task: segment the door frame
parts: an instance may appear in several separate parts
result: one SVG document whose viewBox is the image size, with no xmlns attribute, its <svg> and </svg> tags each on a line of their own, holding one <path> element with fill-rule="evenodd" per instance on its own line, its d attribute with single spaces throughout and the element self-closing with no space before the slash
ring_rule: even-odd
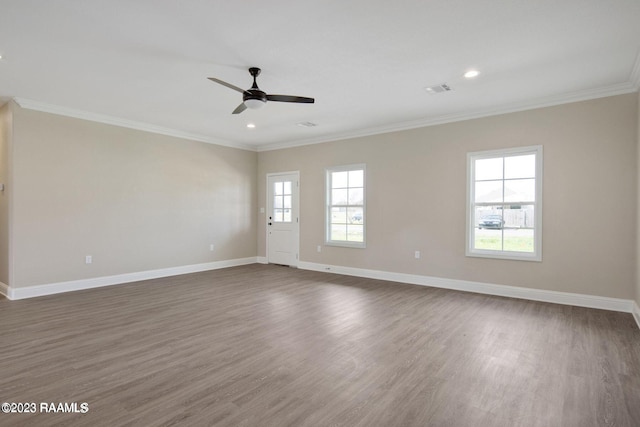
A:
<svg viewBox="0 0 640 427">
<path fill-rule="evenodd" d="M 264 219 L 265 229 L 266 251 L 266 262 L 269 263 L 269 224 L 268 226 L 270 212 L 269 208 L 272 207 L 273 202 L 270 198 L 271 194 L 271 190 L 269 182 L 271 177 L 285 175 L 296 175 L 296 185 L 293 189 L 294 194 L 293 201 L 293 206 L 297 215 L 294 222 L 295 245 L 295 264 L 289 265 L 292 267 L 297 268 L 300 260 L 299 254 L 300 242 L 300 205 L 299 201 L 300 197 L 300 172 L 299 171 L 292 171 L 268 173 L 266 175 L 266 214 Z"/>
</svg>

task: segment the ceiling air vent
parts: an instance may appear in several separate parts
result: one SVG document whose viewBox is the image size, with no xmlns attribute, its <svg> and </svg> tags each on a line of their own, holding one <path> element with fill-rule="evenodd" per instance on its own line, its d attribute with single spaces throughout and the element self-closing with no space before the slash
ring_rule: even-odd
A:
<svg viewBox="0 0 640 427">
<path fill-rule="evenodd" d="M 318 125 L 312 122 L 310 122 L 306 121 L 308 122 L 303 122 L 297 123 L 298 126 L 305 127 L 314 127 Z"/>
<path fill-rule="evenodd" d="M 425 91 L 430 94 L 434 94 L 446 92 L 451 91 L 452 89 L 448 84 L 444 83 L 440 84 L 427 87 L 424 88 Z"/>
</svg>

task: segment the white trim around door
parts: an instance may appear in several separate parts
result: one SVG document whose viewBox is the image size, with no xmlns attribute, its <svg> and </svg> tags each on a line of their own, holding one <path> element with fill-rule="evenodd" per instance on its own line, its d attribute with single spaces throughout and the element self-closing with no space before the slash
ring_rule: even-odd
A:
<svg viewBox="0 0 640 427">
<path fill-rule="evenodd" d="M 265 216 L 266 238 L 266 257 L 268 263 L 287 265 L 293 267 L 297 267 L 299 260 L 299 225 L 300 221 L 299 210 L 299 201 L 300 187 L 299 170 L 290 172 L 268 173 L 266 194 L 267 202 L 267 211 Z"/>
</svg>

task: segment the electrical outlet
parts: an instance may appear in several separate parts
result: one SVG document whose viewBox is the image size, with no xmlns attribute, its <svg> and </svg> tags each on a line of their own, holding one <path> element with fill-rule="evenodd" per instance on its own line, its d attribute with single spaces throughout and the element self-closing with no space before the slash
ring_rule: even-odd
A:
<svg viewBox="0 0 640 427">
<path fill-rule="evenodd" d="M 317 247 L 317 251 L 318 253 L 322 252 L 322 248 L 321 245 L 318 245 Z"/>
<path fill-rule="evenodd" d="M 87 255 L 86 257 L 85 255 L 85 264 L 92 264 L 92 257 L 91 255 Z"/>
<path fill-rule="evenodd" d="M 421 252 L 419 251 L 415 251 L 414 255 L 415 259 L 420 259 L 421 257 Z"/>
<path fill-rule="evenodd" d="M 215 244 L 210 244 L 210 249 L 208 250 L 213 251 L 214 251 L 215 246 L 213 245 Z"/>
</svg>

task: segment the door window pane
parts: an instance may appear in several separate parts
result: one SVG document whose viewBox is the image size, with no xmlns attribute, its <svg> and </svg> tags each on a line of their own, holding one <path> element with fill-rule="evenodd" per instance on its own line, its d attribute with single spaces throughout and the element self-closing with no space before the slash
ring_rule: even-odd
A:
<svg viewBox="0 0 640 427">
<path fill-rule="evenodd" d="M 287 209 L 291 209 L 292 207 L 292 196 L 290 195 L 286 195 L 288 196 L 283 196 L 283 208 Z"/>
<path fill-rule="evenodd" d="M 273 213 L 273 222 L 292 222 L 292 181 L 280 181 L 274 183 Z"/>
</svg>

